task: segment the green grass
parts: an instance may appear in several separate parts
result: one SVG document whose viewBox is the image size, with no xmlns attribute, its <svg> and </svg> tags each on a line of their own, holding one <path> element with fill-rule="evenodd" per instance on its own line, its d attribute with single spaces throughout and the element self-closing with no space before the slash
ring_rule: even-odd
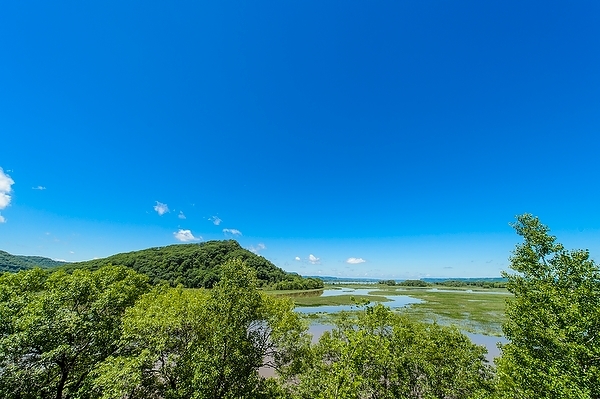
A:
<svg viewBox="0 0 600 399">
<path fill-rule="evenodd" d="M 505 318 L 504 314 L 506 299 L 512 297 L 508 292 L 505 296 L 501 294 L 471 293 L 464 290 L 452 292 L 426 291 L 396 291 L 392 292 L 387 291 L 374 291 L 373 294 L 383 295 L 402 294 L 423 300 L 423 303 L 413 304 L 400 311 L 416 319 L 430 322 L 435 321 L 441 324 L 455 324 L 460 328 L 467 331 L 489 335 L 502 335 L 501 326 Z"/>
</svg>

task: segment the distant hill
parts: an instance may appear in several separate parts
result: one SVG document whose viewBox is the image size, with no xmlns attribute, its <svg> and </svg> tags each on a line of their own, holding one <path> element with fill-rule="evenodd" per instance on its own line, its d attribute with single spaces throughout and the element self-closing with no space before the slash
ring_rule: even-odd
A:
<svg viewBox="0 0 600 399">
<path fill-rule="evenodd" d="M 56 261 L 51 259 L 39 256 L 33 256 L 13 255 L 4 251 L 0 251 L 0 272 L 17 272 L 21 270 L 31 269 L 32 268 L 38 266 L 42 268 L 52 268 L 66 264 L 67 262 Z"/>
<path fill-rule="evenodd" d="M 212 287 L 220 278 L 220 266 L 229 259 L 240 258 L 250 267 L 256 270 L 258 278 L 263 285 L 272 285 L 284 281 L 290 281 L 305 280 L 296 274 L 286 272 L 263 257 L 255 254 L 241 247 L 236 240 L 224 240 L 222 241 L 209 241 L 201 243 L 174 245 L 118 254 L 105 258 L 68 264 L 63 266 L 64 270 L 87 269 L 95 270 L 105 265 L 124 265 L 149 276 L 151 282 L 155 284 L 164 281 L 174 286 L 180 284 L 187 288 Z"/>
<path fill-rule="evenodd" d="M 492 283 L 497 282 L 507 282 L 508 280 L 502 277 L 470 277 L 468 278 L 456 277 L 454 278 L 423 278 L 422 280 L 427 282 L 436 284 L 445 282 L 458 281 L 467 283 L 478 282 L 488 282 Z"/>
</svg>

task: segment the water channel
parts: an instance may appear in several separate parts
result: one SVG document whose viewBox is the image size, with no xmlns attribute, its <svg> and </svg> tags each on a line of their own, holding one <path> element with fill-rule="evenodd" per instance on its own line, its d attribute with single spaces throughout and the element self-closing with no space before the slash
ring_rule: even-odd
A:
<svg viewBox="0 0 600 399">
<path fill-rule="evenodd" d="M 334 313 L 342 311 L 352 311 L 358 309 L 356 305 L 326 305 L 322 306 L 307 306 L 297 307 L 294 309 L 298 312 L 306 314 L 325 313 Z M 384 297 L 391 300 L 383 303 L 387 306 L 393 309 L 403 307 L 410 304 L 423 302 L 422 300 L 405 295 L 382 295 L 379 297 Z M 320 297 L 327 297 L 345 295 L 355 295 L 368 296 L 373 289 L 349 289 L 345 288 L 340 290 L 324 290 Z"/>
</svg>

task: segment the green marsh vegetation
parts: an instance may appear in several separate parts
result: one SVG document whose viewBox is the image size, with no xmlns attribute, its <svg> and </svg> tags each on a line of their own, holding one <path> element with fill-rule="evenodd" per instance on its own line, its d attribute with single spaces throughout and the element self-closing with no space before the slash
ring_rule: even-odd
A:
<svg viewBox="0 0 600 399">
<path fill-rule="evenodd" d="M 435 321 L 442 324 L 456 324 L 461 330 L 489 335 L 502 335 L 502 324 L 505 320 L 504 316 L 506 300 L 513 295 L 509 293 L 476 293 L 465 290 L 458 290 L 451 292 L 418 290 L 402 291 L 376 291 L 371 292 L 375 295 L 408 295 L 422 300 L 424 302 L 412 304 L 400 310 L 408 315 L 417 319 L 430 322 Z"/>
<path fill-rule="evenodd" d="M 505 289 L 483 290 L 479 291 L 463 288 L 456 288 L 435 290 L 436 287 L 418 288 L 400 288 L 370 284 L 354 284 L 343 287 L 364 290 L 368 290 L 368 295 L 356 295 L 351 292 L 342 295 L 328 296 L 320 296 L 322 291 L 318 290 L 307 292 L 288 292 L 284 294 L 291 297 L 297 306 L 322 306 L 353 305 L 366 302 L 379 303 L 385 303 L 391 300 L 386 296 L 404 295 L 422 300 L 422 302 L 410 304 L 395 310 L 417 321 L 434 322 L 445 325 L 455 325 L 463 331 L 498 336 L 502 335 L 502 324 L 505 319 L 504 315 L 506 300 L 513 295 Z M 339 316 L 334 313 L 313 315 L 304 316 L 314 322 L 330 323 Z M 269 291 L 273 295 L 279 295 L 278 291 Z"/>
</svg>

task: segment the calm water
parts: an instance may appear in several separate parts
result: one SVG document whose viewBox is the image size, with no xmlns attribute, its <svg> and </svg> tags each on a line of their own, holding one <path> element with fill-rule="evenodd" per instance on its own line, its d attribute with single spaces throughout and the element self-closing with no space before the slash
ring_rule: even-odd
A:
<svg viewBox="0 0 600 399">
<path fill-rule="evenodd" d="M 307 314 L 324 313 L 334 313 L 342 311 L 352 311 L 360 309 L 355 305 L 328 305 L 324 306 L 314 306 L 296 307 L 295 311 Z M 422 300 L 404 295 L 385 295 L 390 301 L 382 303 L 391 308 L 396 308 L 403 307 L 410 304 L 423 302 Z M 374 289 L 353 289 L 346 288 L 339 290 L 324 290 L 320 296 L 325 297 L 345 295 L 368 295 Z"/>
</svg>

